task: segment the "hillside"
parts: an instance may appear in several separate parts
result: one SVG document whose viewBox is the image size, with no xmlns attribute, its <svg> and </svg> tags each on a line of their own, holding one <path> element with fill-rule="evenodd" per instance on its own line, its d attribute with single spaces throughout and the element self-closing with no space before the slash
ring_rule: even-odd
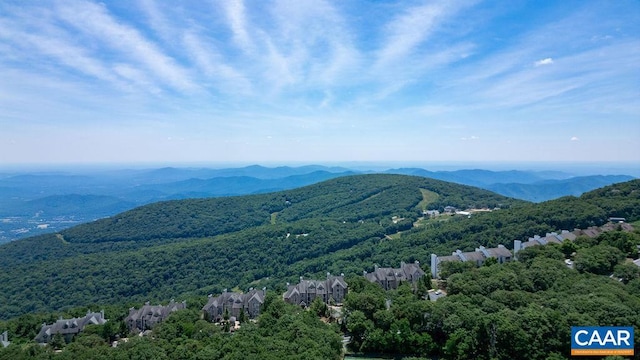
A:
<svg viewBox="0 0 640 360">
<path fill-rule="evenodd" d="M 282 286 L 285 278 L 326 271 L 329 264 L 313 264 L 315 260 L 335 252 L 367 247 L 402 228 L 410 228 L 425 206 L 421 189 L 438 194 L 428 206 L 435 209 L 450 205 L 458 207 L 504 207 L 518 205 L 522 202 L 470 187 L 421 178 L 395 175 L 362 175 L 334 179 L 294 190 L 248 196 L 161 202 L 137 208 L 112 217 L 85 224 L 54 234 L 21 240 L 0 246 L 0 299 L 2 316 L 11 317 L 27 311 L 56 309 L 82 304 L 165 298 L 191 292 L 201 294 L 218 292 L 224 288 L 247 287 L 257 282 L 270 286 Z M 390 220 L 393 215 L 407 220 L 395 223 Z"/>
<path fill-rule="evenodd" d="M 113 215 L 142 205 L 165 200 L 242 195 L 277 191 L 305 186 L 336 177 L 354 174 L 346 169 L 335 167 L 312 166 L 267 168 L 260 166 L 249 166 L 241 168 L 219 169 L 193 168 L 166 168 L 147 170 L 95 170 L 77 175 L 70 173 L 31 173 L 0 176 L 0 243 L 35 235 L 60 231 L 78 224 Z"/>
<path fill-rule="evenodd" d="M 42 234 L 59 232 L 70 227 L 158 201 L 256 194 L 292 189 L 347 175 L 372 173 L 372 170 L 312 165 L 296 167 L 266 167 L 254 165 L 238 168 L 179 168 L 137 169 L 79 168 L 45 172 L 26 171 L 0 175 L 0 243 Z M 419 168 L 386 169 L 385 173 L 418 176 L 482 188 L 509 197 L 536 202 L 544 201 L 568 195 L 577 196 L 585 192 L 614 183 L 631 180 L 632 176 L 618 175 L 573 177 L 570 173 L 558 171 L 539 171 L 521 170 L 495 171 L 476 169 L 449 171 L 431 171 Z"/>
<path fill-rule="evenodd" d="M 397 175 L 360 175 L 338 178 L 302 188 L 267 194 L 225 198 L 171 201 L 152 204 L 54 234 L 26 239 L 0 246 L 0 317 L 9 318 L 27 312 L 63 309 L 79 305 L 158 301 L 185 295 L 203 295 L 220 292 L 223 288 L 266 286 L 271 289 L 281 289 L 286 281 L 291 281 L 299 276 L 322 276 L 325 272 L 355 274 L 372 268 L 374 263 L 383 266 L 417 260 L 426 263 L 430 252 L 445 253 L 454 248 L 468 249 L 480 245 L 510 244 L 512 240 L 552 230 L 602 224 L 610 216 L 622 216 L 631 219 L 640 218 L 640 184 L 638 180 L 612 186 L 575 198 L 570 197 L 539 204 L 528 204 L 475 188 L 423 178 Z M 449 216 L 442 219 L 417 221 L 423 209 L 442 209 L 446 205 L 460 208 L 501 207 L 496 211 L 467 217 Z M 385 235 L 395 235 L 393 240 L 386 239 Z"/>
</svg>

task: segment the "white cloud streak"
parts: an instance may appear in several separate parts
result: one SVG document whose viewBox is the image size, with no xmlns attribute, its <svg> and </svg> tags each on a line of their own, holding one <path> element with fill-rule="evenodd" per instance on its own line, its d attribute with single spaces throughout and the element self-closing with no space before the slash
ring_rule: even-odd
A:
<svg viewBox="0 0 640 360">
<path fill-rule="evenodd" d="M 448 9 L 443 2 L 435 2 L 429 4 L 408 9 L 401 15 L 391 21 L 387 26 L 387 34 L 385 42 L 378 53 L 376 67 L 382 67 L 386 66 L 390 63 L 401 60 L 407 56 L 420 44 L 429 38 L 447 12 Z"/>
<path fill-rule="evenodd" d="M 157 3 L 153 0 L 139 0 L 141 8 L 145 13 L 148 19 L 148 21 L 151 27 L 159 36 L 166 43 L 170 42 L 174 37 L 176 32 L 180 32 L 177 29 L 169 24 L 169 21 L 163 12 L 159 8 Z"/>
<path fill-rule="evenodd" d="M 132 27 L 117 21 L 109 14 L 105 6 L 82 1 L 62 4 L 58 10 L 59 17 L 81 32 L 89 36 L 102 45 L 108 45 L 111 49 L 127 55 L 143 66 L 145 71 L 166 85 L 179 90 L 195 90 L 197 86 L 190 77 L 187 71 L 180 66 L 174 59 L 164 53 L 153 43 L 147 40 L 139 31 Z"/>
<path fill-rule="evenodd" d="M 601 31 L 597 28 L 604 23 L 595 20 L 599 11 L 587 5 L 552 23 L 543 23 L 513 38 L 506 46 L 478 57 L 459 69 L 448 74 L 451 80 L 446 87 L 451 92 L 466 99 L 468 105 L 476 104 L 481 107 L 506 108 L 535 107 L 542 110 L 542 104 L 547 104 L 550 111 L 558 104 L 560 108 L 567 105 L 582 106 L 600 99 L 609 98 L 607 94 L 617 88 L 623 91 L 616 91 L 619 96 L 625 97 L 624 93 L 630 89 L 629 81 L 637 71 L 640 58 L 639 46 L 637 40 L 628 39 L 593 41 L 585 33 Z M 554 53 L 558 56 L 539 59 L 539 53 Z M 599 111 L 618 105 L 618 100 L 604 105 Z M 586 24 L 599 24 L 592 27 Z M 531 58 L 540 60 L 532 62 Z"/>
<path fill-rule="evenodd" d="M 445 44 L 436 36 L 450 21 L 456 21 L 455 15 L 475 4 L 471 1 L 452 2 L 436 1 L 405 9 L 402 13 L 392 18 L 384 28 L 384 40 L 380 47 L 375 53 L 375 60 L 372 65 L 370 74 L 386 85 L 373 97 L 377 99 L 383 99 L 401 90 L 406 86 L 418 80 L 429 76 L 439 67 L 449 65 L 465 58 L 473 48 L 473 44 L 463 41 L 459 41 L 453 36 L 453 41 Z"/>
<path fill-rule="evenodd" d="M 545 58 L 534 62 L 534 66 L 537 67 L 541 66 L 550 65 L 554 63 L 553 59 L 551 58 Z"/>
<path fill-rule="evenodd" d="M 220 55 L 216 51 L 215 45 L 205 43 L 204 40 L 193 32 L 188 32 L 184 35 L 183 42 L 186 50 L 189 56 L 198 68 L 199 72 L 215 82 L 212 86 L 222 92 L 226 92 L 232 94 L 241 94 L 246 95 L 250 93 L 252 86 L 249 80 L 241 73 L 228 64 L 225 64 Z"/>
<path fill-rule="evenodd" d="M 10 121 L 67 121 L 71 119 L 150 121 L 201 136 L 207 132 L 229 135 L 229 140 L 244 144 L 269 135 L 276 139 L 295 136 L 296 141 L 333 137 L 334 132 L 365 138 L 369 132 L 382 139 L 381 130 L 398 137 L 414 137 L 419 130 L 427 136 L 446 134 L 446 141 L 482 139 L 487 145 L 496 139 L 489 131 L 517 130 L 516 124 L 543 118 L 548 124 L 562 120 L 574 127 L 597 123 L 600 118 L 615 119 L 631 127 L 640 112 L 638 78 L 640 59 L 640 41 L 632 25 L 634 4 L 584 3 L 575 10 L 559 4 L 538 23 L 526 18 L 517 28 L 503 19 L 518 3 L 496 13 L 493 5 L 481 2 L 420 1 L 368 3 L 348 2 L 276 0 L 272 2 L 216 1 L 212 4 L 192 3 L 188 7 L 151 0 L 140 0 L 133 6 L 117 2 L 100 3 L 95 0 L 57 0 L 47 4 L 9 0 L 0 4 L 0 121 L 5 132 Z M 237 133 L 248 134 L 240 140 L 231 138 Z"/>
<path fill-rule="evenodd" d="M 251 37 L 247 28 L 246 12 L 243 0 L 222 0 L 221 3 L 225 8 L 225 12 L 233 34 L 233 39 L 237 46 L 245 52 L 248 53 L 253 53 L 254 47 Z"/>
</svg>

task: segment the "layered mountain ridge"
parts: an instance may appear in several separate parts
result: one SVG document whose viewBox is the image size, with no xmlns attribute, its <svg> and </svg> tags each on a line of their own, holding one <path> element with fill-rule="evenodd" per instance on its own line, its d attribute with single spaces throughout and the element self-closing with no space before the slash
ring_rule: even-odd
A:
<svg viewBox="0 0 640 360">
<path fill-rule="evenodd" d="M 58 310 L 79 305 L 132 302 L 220 292 L 224 288 L 245 289 L 258 286 L 278 289 L 299 276 L 321 276 L 327 272 L 357 274 L 376 265 L 393 266 L 401 261 L 426 263 L 431 253 L 446 253 L 456 248 L 469 249 L 479 246 L 509 245 L 515 239 L 523 239 L 536 233 L 603 224 L 610 216 L 625 217 L 631 220 L 640 218 L 640 180 L 613 185 L 583 195 L 579 198 L 567 197 L 539 204 L 531 204 L 472 187 L 413 176 L 382 174 L 371 174 L 340 177 L 305 187 L 272 193 L 220 198 L 165 201 L 144 206 L 56 233 L 21 240 L 0 246 L 0 287 L 0 315 L 9 318 L 26 312 Z M 423 217 L 423 210 L 446 208 L 462 209 L 481 208 L 494 211 L 465 216 L 447 216 L 431 219 Z"/>
</svg>

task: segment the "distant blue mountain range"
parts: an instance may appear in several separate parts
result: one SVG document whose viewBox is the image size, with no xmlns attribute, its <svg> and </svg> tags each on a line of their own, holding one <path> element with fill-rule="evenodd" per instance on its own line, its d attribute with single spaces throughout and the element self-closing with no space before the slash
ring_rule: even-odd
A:
<svg viewBox="0 0 640 360">
<path fill-rule="evenodd" d="M 628 175 L 598 175 L 574 177 L 566 173 L 555 171 L 536 172 L 526 171 L 506 171 L 470 170 L 444 171 L 433 172 L 418 168 L 388 169 L 388 173 L 422 176 L 430 178 L 483 188 L 506 196 L 534 202 L 541 202 L 569 195 L 578 196 L 585 192 L 615 183 L 628 181 L 635 178 Z"/>
<path fill-rule="evenodd" d="M 176 168 L 107 170 L 87 172 L 80 174 L 63 172 L 0 174 L 0 243 L 45 232 L 57 231 L 81 223 L 112 215 L 142 205 L 163 200 L 242 195 L 290 189 L 312 184 L 337 177 L 370 172 L 356 171 L 342 167 L 327 167 L 316 165 L 296 167 L 278 167 L 272 168 L 255 165 L 239 168 L 212 169 L 204 168 Z M 400 168 L 385 171 L 391 173 L 425 177 L 483 188 L 507 196 L 535 202 L 539 202 L 569 195 L 577 195 L 609 184 L 631 180 L 633 176 L 623 175 L 599 175 L 575 177 L 567 173 L 556 171 L 493 171 L 477 169 L 450 171 L 430 171 L 419 168 Z"/>
</svg>

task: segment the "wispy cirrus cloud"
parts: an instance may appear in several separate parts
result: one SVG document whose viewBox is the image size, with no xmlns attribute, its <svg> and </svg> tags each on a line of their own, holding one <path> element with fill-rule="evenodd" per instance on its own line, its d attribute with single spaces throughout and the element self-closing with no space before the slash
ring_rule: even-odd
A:
<svg viewBox="0 0 640 360">
<path fill-rule="evenodd" d="M 56 15 L 48 9 L 30 9 L 14 8 L 15 18 L 0 17 L 0 38 L 5 45 L 3 57 L 17 60 L 9 64 L 19 67 L 20 62 L 29 62 L 36 68 L 46 71 L 60 72 L 65 69 L 74 70 L 78 74 L 96 78 L 115 85 L 122 85 L 103 62 L 96 58 L 87 47 L 78 44 L 73 40 L 73 36 L 63 29 L 55 25 L 52 17 Z M 53 61 L 39 61 L 43 56 Z"/>
<path fill-rule="evenodd" d="M 594 40 L 590 33 L 607 31 L 607 23 L 597 23 L 598 13 L 588 4 L 583 8 L 571 13 L 559 20 L 534 27 L 512 39 L 510 44 L 496 51 L 477 56 L 476 60 L 449 74 L 451 81 L 447 87 L 453 92 L 483 107 L 523 107 L 532 106 L 540 109 L 543 102 L 552 108 L 555 103 L 580 105 L 585 99 L 594 100 L 594 92 L 600 92 L 600 97 L 604 98 L 614 88 L 619 88 L 618 94 L 631 90 L 629 79 L 633 77 L 640 55 L 637 40 L 626 37 L 616 39 L 611 37 Z M 553 57 L 540 57 L 541 54 L 558 54 Z M 587 27 L 587 23 L 596 25 Z"/>
<path fill-rule="evenodd" d="M 359 54 L 352 44 L 346 24 L 337 10 L 329 2 L 318 0 L 301 3 L 293 1 L 283 0 L 276 2 L 269 12 L 273 20 L 272 26 L 267 30 L 262 30 L 262 36 L 257 38 L 263 39 L 269 56 L 266 70 L 282 77 L 282 81 L 274 83 L 297 88 L 321 89 L 327 86 L 340 86 L 345 79 L 339 77 L 352 69 L 359 59 Z"/>
<path fill-rule="evenodd" d="M 223 93 L 240 94 L 246 95 L 252 93 L 252 85 L 249 79 L 245 75 L 238 71 L 233 67 L 225 63 L 213 44 L 205 42 L 200 36 L 193 32 L 186 32 L 183 38 L 184 47 L 190 58 L 197 68 L 197 72 L 212 80 L 214 83 L 209 85 L 214 88 Z"/>
<path fill-rule="evenodd" d="M 621 134 L 608 134 L 612 138 L 633 133 L 640 112 L 638 78 L 640 47 L 636 23 L 640 23 L 636 4 L 626 2 L 553 4 L 543 10 L 526 1 L 500 6 L 484 1 L 333 2 L 325 0 L 254 2 L 239 0 L 171 4 L 155 0 L 101 3 L 96 0 L 57 0 L 47 4 L 9 0 L 0 3 L 0 123 L 4 131 L 19 129 L 18 122 L 96 123 L 126 121 L 158 127 L 157 139 L 184 138 L 184 146 L 206 153 L 207 133 L 246 148 L 253 141 L 268 150 L 267 136 L 315 145 L 328 137 L 341 144 L 317 149 L 310 156 L 369 144 L 389 136 L 405 140 L 394 143 L 408 149 L 422 146 L 425 141 L 437 141 L 440 147 L 452 142 L 471 148 L 478 138 L 485 144 L 496 144 L 497 134 L 506 129 L 532 136 L 543 128 L 532 124 L 554 124 L 557 128 L 572 127 L 557 138 L 567 140 L 578 127 L 582 138 L 591 138 L 584 126 L 595 127 L 603 119 L 616 119 L 632 130 Z"/>
<path fill-rule="evenodd" d="M 0 31 L 0 36 L 18 40 L 14 45 L 14 49 L 18 49 L 23 52 L 35 51 L 42 55 L 52 58 L 58 63 L 85 75 L 94 77 L 101 80 L 117 85 L 121 85 L 116 76 L 101 61 L 97 60 L 84 48 L 73 44 L 60 37 L 59 38 L 37 34 L 30 34 L 16 29 L 6 22 L 0 22 L 4 30 Z"/>
<path fill-rule="evenodd" d="M 229 1 L 221 1 L 221 6 L 224 7 L 226 16 L 232 31 L 235 44 L 246 53 L 252 53 L 254 49 L 253 41 L 248 29 L 246 10 L 244 4 L 244 0 L 231 0 Z"/>
<path fill-rule="evenodd" d="M 630 85 L 624 80 L 625 76 L 633 76 L 635 67 L 633 63 L 640 60 L 640 54 L 635 50 L 640 43 L 632 41 L 579 52 L 562 58 L 551 66 L 540 66 L 528 69 L 524 67 L 508 73 L 503 74 L 500 78 L 492 80 L 480 93 L 485 99 L 490 99 L 492 104 L 498 104 L 506 106 L 518 106 L 529 105 L 568 94 L 593 89 L 599 89 L 603 94 L 612 90 L 606 84 L 617 86 L 621 89 L 626 88 Z M 592 94 L 588 94 L 588 98 L 593 98 Z"/>
<path fill-rule="evenodd" d="M 419 80 L 424 81 L 434 77 L 434 71 L 440 67 L 450 65 L 467 57 L 474 47 L 471 42 L 459 39 L 454 33 L 448 42 L 436 35 L 451 23 L 460 20 L 456 17 L 464 10 L 473 6 L 476 2 L 472 1 L 452 2 L 436 1 L 403 9 L 400 13 L 392 17 L 385 25 L 381 43 L 379 47 L 374 53 L 373 61 L 370 71 L 370 76 L 385 85 L 376 93 L 375 98 L 382 99 L 401 90 L 407 85 Z"/>
<path fill-rule="evenodd" d="M 383 67 L 387 66 L 391 63 L 403 60 L 408 56 L 421 44 L 429 38 L 441 23 L 444 18 L 455 10 L 455 6 L 449 8 L 445 2 L 434 2 L 429 4 L 408 8 L 386 25 L 385 40 L 377 54 L 377 59 L 374 67 Z"/>
<path fill-rule="evenodd" d="M 135 28 L 118 21 L 111 16 L 104 6 L 83 1 L 64 3 L 56 10 L 59 18 L 85 35 L 102 45 L 121 54 L 125 54 L 132 60 L 143 67 L 150 75 L 164 84 L 179 90 L 194 90 L 198 87 L 187 71 L 170 56 L 166 54 L 155 44 L 147 39 Z"/>
<path fill-rule="evenodd" d="M 340 88 L 357 82 L 357 66 L 361 57 L 350 35 L 351 30 L 340 12 L 332 3 L 322 0 L 299 2 L 282 0 L 249 8 L 241 1 L 221 2 L 224 12 L 224 19 L 231 35 L 230 39 L 233 46 L 240 50 L 235 57 L 235 70 L 247 77 L 255 88 L 261 88 L 261 94 L 274 99 L 284 95 L 293 101 L 287 91 L 294 91 L 296 98 L 305 99 L 308 93 L 325 93 L 330 89 L 335 87 Z M 318 104 L 329 105 L 326 101 L 313 100 Z"/>
<path fill-rule="evenodd" d="M 150 28 L 166 43 L 170 43 L 180 31 L 174 26 L 172 26 L 169 20 L 156 1 L 152 0 L 139 0 L 138 4 L 146 16 Z"/>
</svg>

